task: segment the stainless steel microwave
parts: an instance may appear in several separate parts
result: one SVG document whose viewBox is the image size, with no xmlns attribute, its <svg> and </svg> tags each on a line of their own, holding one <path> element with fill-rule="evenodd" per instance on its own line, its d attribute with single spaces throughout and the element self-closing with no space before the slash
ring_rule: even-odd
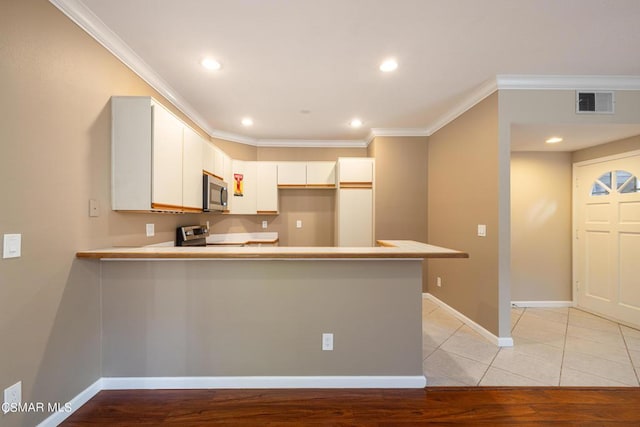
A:
<svg viewBox="0 0 640 427">
<path fill-rule="evenodd" d="M 207 212 L 212 211 L 219 211 L 226 210 L 228 206 L 228 188 L 225 182 L 211 175 L 203 174 L 203 211 Z"/>
</svg>

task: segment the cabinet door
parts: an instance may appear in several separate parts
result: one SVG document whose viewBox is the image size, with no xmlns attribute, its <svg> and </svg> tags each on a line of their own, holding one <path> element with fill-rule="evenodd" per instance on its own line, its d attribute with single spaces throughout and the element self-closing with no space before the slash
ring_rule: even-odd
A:
<svg viewBox="0 0 640 427">
<path fill-rule="evenodd" d="M 215 148 L 212 144 L 208 142 L 203 140 L 202 145 L 202 167 L 203 171 L 205 171 L 210 174 L 214 174 L 215 158 Z"/>
<path fill-rule="evenodd" d="M 339 182 L 354 183 L 373 183 L 373 158 L 339 158 L 338 162 L 339 174 Z"/>
<path fill-rule="evenodd" d="M 152 182 L 152 205 L 153 209 L 168 210 L 182 207 L 182 152 L 183 124 L 175 116 L 158 104 L 153 104 L 153 127 Z"/>
<path fill-rule="evenodd" d="M 306 173 L 306 180 L 307 186 L 328 187 L 332 188 L 335 187 L 335 170 L 336 162 L 307 162 Z"/>
<path fill-rule="evenodd" d="M 233 180 L 229 183 L 230 189 L 228 198 L 233 199 L 231 210 L 231 214 L 256 214 L 257 210 L 257 202 L 256 198 L 257 192 L 257 162 L 247 161 L 232 160 L 232 176 Z"/>
<path fill-rule="evenodd" d="M 182 193 L 182 205 L 185 211 L 189 211 L 198 212 L 202 211 L 203 201 L 203 196 L 202 185 L 203 185 L 202 172 L 203 168 L 202 159 L 203 146 L 208 145 L 204 139 L 189 127 L 185 127 L 184 130 L 182 163 L 182 180 L 183 184 Z"/>
<path fill-rule="evenodd" d="M 336 229 L 337 233 L 336 238 L 336 245 L 345 247 L 368 247 L 373 246 L 373 189 L 340 189 L 338 196 L 337 220 Z"/>
<path fill-rule="evenodd" d="M 230 168 L 230 159 L 225 160 L 226 155 L 223 151 L 216 147 L 214 147 L 214 165 L 211 173 L 220 178 L 224 180 L 225 174 L 225 163 L 227 164 L 227 168 Z"/>
<path fill-rule="evenodd" d="M 278 186 L 291 186 L 293 187 L 306 185 L 306 162 L 279 162 L 277 167 L 278 171 Z"/>
<path fill-rule="evenodd" d="M 273 162 L 257 162 L 257 213 L 270 214 L 275 214 L 278 210 L 278 191 L 277 182 L 278 172 L 277 164 Z"/>
</svg>

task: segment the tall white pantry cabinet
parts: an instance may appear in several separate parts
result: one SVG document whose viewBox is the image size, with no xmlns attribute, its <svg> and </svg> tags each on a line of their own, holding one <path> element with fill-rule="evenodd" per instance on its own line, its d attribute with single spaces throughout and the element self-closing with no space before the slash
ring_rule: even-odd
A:
<svg viewBox="0 0 640 427">
<path fill-rule="evenodd" d="M 202 145 L 205 140 L 170 112 L 150 97 L 127 96 L 121 97 L 111 97 L 112 109 L 112 210 L 138 211 L 202 212 Z"/>
<path fill-rule="evenodd" d="M 363 247 L 374 246 L 374 172 L 375 162 L 373 158 L 338 158 L 336 170 L 338 185 L 336 201 L 335 245 L 345 247 Z"/>
</svg>

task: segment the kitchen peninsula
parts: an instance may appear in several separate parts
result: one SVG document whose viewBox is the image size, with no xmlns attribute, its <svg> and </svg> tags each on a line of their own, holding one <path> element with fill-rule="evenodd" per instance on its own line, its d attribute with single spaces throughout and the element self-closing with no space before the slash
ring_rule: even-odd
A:
<svg viewBox="0 0 640 427">
<path fill-rule="evenodd" d="M 423 387 L 426 383 L 422 370 L 422 259 L 427 258 L 468 258 L 466 253 L 412 241 L 385 241 L 374 247 L 161 247 L 115 248 L 77 252 L 77 257 L 87 262 L 101 259 L 102 325 L 102 372 L 112 388 L 277 387 Z"/>
</svg>

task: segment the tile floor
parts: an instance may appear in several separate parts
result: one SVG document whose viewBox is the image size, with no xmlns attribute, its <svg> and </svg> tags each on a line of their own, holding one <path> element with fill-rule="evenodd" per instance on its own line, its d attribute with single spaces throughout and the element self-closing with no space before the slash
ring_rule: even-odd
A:
<svg viewBox="0 0 640 427">
<path fill-rule="evenodd" d="M 514 346 L 499 348 L 430 300 L 423 298 L 423 369 L 429 386 L 639 386 L 640 366 L 640 331 L 621 325 L 573 308 L 513 308 L 511 321 Z"/>
</svg>

